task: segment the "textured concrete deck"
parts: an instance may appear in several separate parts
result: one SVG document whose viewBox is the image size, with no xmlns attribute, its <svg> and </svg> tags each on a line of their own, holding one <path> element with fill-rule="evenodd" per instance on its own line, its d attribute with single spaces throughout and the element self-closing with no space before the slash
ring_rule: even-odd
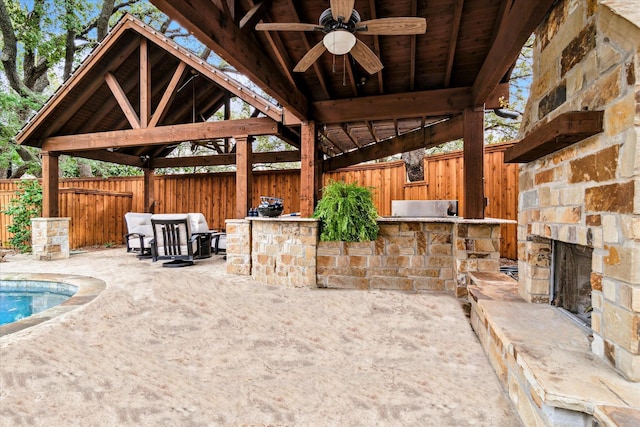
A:
<svg viewBox="0 0 640 427">
<path fill-rule="evenodd" d="M 241 276 L 228 276 L 220 256 L 201 261 L 191 268 L 168 269 L 125 253 L 124 248 L 76 255 L 65 261 L 34 261 L 26 256 L 7 256 L 0 272 L 39 272 L 87 275 L 106 281 L 106 289 L 89 303 L 39 325 L 0 338 L 0 425 L 150 425 L 425 426 L 516 426 L 521 424 L 456 299 L 449 294 L 273 288 Z"/>
</svg>

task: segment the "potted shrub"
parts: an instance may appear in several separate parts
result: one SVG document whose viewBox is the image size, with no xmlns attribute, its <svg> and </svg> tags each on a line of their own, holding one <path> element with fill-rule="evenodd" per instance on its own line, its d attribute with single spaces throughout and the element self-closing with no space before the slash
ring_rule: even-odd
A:
<svg viewBox="0 0 640 427">
<path fill-rule="evenodd" d="M 336 241 L 355 242 L 376 240 L 379 229 L 377 221 L 378 213 L 373 201 L 371 188 L 361 186 L 355 183 L 348 184 L 342 181 L 332 181 L 324 187 L 322 199 L 318 202 L 313 217 L 321 220 L 321 228 L 320 241 Z"/>
</svg>

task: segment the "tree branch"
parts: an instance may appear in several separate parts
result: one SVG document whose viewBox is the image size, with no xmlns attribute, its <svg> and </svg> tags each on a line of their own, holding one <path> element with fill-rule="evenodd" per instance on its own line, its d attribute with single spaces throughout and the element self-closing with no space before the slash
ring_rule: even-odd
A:
<svg viewBox="0 0 640 427">
<path fill-rule="evenodd" d="M 10 85 L 21 97 L 28 97 L 31 95 L 29 90 L 22 82 L 18 74 L 17 65 L 17 40 L 13 26 L 4 2 L 4 0 L 0 0 L 0 28 L 3 37 L 2 62 L 5 74 Z"/>
</svg>

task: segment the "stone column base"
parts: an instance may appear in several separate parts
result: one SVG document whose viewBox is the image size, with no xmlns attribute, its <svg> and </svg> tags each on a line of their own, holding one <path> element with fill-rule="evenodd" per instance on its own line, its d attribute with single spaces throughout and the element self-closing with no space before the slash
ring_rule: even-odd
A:
<svg viewBox="0 0 640 427">
<path fill-rule="evenodd" d="M 50 260 L 65 259 L 69 258 L 70 253 L 69 246 L 69 228 L 70 218 L 34 218 L 31 220 L 32 234 L 32 254 L 36 260 Z"/>
</svg>

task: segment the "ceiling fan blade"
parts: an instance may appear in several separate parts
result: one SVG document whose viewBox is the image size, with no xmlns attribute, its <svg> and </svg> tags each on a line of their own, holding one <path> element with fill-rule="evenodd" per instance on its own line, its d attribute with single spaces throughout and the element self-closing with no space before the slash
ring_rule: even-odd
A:
<svg viewBox="0 0 640 427">
<path fill-rule="evenodd" d="M 393 17 L 389 18 L 383 18 L 364 21 L 360 22 L 356 27 L 356 31 L 372 35 L 402 35 L 425 34 L 427 25 L 425 18 L 417 17 Z"/>
<path fill-rule="evenodd" d="M 300 23 L 258 23 L 255 28 L 256 30 L 263 31 L 320 31 L 324 28 L 316 24 Z"/>
<path fill-rule="evenodd" d="M 330 6 L 332 13 L 333 18 L 338 21 L 338 17 L 342 17 L 344 22 L 348 22 L 351 17 L 354 8 L 355 0 L 330 0 Z"/>
<path fill-rule="evenodd" d="M 295 72 L 304 72 L 325 52 L 326 48 L 321 40 L 320 42 L 310 49 L 298 63 L 293 70 Z"/>
<path fill-rule="evenodd" d="M 370 74 L 375 74 L 382 70 L 383 66 L 380 60 L 376 55 L 365 43 L 360 40 L 357 40 L 356 45 L 352 48 L 350 52 L 357 62 Z"/>
</svg>

